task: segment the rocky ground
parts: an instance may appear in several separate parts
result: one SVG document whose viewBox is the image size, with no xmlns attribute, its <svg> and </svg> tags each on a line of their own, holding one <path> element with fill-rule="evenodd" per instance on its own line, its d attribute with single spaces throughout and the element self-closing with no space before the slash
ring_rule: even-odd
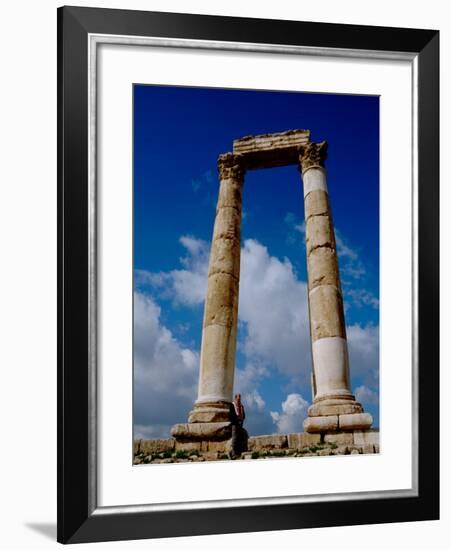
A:
<svg viewBox="0 0 451 550">
<path fill-rule="evenodd" d="M 134 455 L 134 464 L 180 463 L 195 462 L 218 460 L 234 460 L 263 459 L 295 457 L 330 456 L 334 455 L 369 454 L 377 453 L 379 449 L 370 444 L 366 448 L 361 446 L 347 445 L 338 445 L 334 443 L 320 443 L 297 449 L 282 449 L 256 450 L 244 453 L 239 457 L 235 458 L 231 458 L 229 453 L 215 452 L 200 452 L 196 450 L 190 451 L 183 450 L 154 453 L 139 452 Z"/>
</svg>

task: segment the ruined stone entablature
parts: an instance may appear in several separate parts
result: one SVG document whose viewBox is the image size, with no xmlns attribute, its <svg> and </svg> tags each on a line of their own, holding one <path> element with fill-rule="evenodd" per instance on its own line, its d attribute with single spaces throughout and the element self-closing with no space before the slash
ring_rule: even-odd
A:
<svg viewBox="0 0 451 550">
<path fill-rule="evenodd" d="M 233 153 L 241 155 L 243 166 L 248 170 L 267 168 L 292 164 L 297 164 L 299 160 L 299 147 L 309 143 L 310 134 L 310 130 L 288 130 L 290 131 L 254 136 L 247 136 L 233 141 Z"/>
<path fill-rule="evenodd" d="M 304 422 L 304 431 L 314 434 L 335 433 L 352 430 L 366 430 L 372 426 L 372 418 L 355 399 L 351 392 L 346 329 L 334 231 L 324 166 L 327 155 L 327 142 L 311 143 L 309 130 L 290 130 L 283 132 L 244 137 L 233 142 L 233 152 L 221 154 L 218 159 L 220 186 L 210 255 L 201 347 L 198 397 L 188 418 L 188 423 L 174 425 L 172 434 L 178 442 L 207 441 L 223 441 L 231 437 L 230 406 L 232 401 L 238 316 L 240 261 L 240 238 L 243 180 L 246 171 L 285 165 L 297 165 L 302 175 L 305 212 L 309 311 L 313 367 L 312 377 L 313 403 Z"/>
</svg>

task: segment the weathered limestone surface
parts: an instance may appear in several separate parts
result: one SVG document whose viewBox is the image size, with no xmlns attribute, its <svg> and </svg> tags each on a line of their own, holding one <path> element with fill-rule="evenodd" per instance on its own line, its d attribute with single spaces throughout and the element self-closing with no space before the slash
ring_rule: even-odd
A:
<svg viewBox="0 0 451 550">
<path fill-rule="evenodd" d="M 313 249 L 308 256 L 307 262 L 308 276 L 308 281 L 309 291 L 321 285 L 328 285 L 335 286 L 339 290 L 341 289 L 336 285 L 339 279 L 338 272 L 338 266 L 336 254 L 336 250 L 328 247 L 323 247 L 321 248 Z"/>
<path fill-rule="evenodd" d="M 347 430 L 364 429 L 370 428 L 373 422 L 372 416 L 368 413 L 362 413 L 358 414 L 343 414 L 339 416 L 339 429 Z"/>
<path fill-rule="evenodd" d="M 242 175 L 237 169 L 234 174 L 231 170 L 226 174 L 224 175 L 223 184 L 220 185 L 217 206 L 217 210 L 226 207 L 238 209 L 242 202 Z"/>
<path fill-rule="evenodd" d="M 249 452 L 250 451 L 265 449 L 280 449 L 288 447 L 288 440 L 287 435 L 270 435 L 268 436 L 258 436 L 249 438 L 248 445 Z"/>
<path fill-rule="evenodd" d="M 309 417 L 304 421 L 304 428 L 307 432 L 316 433 L 320 433 L 338 430 L 338 415 L 329 416 Z"/>
<path fill-rule="evenodd" d="M 255 136 L 247 136 L 233 141 L 233 153 L 240 154 L 243 158 L 243 163 L 246 169 L 266 168 L 291 164 L 295 164 L 297 161 L 299 147 L 308 143 L 310 134 L 310 130 L 291 130 L 284 132 L 266 134 Z"/>
<path fill-rule="evenodd" d="M 324 169 L 320 166 L 315 165 L 307 169 L 303 174 L 304 198 L 304 202 L 310 193 L 317 191 L 327 192 L 328 191 L 326 179 L 326 173 Z"/>
<path fill-rule="evenodd" d="M 212 259 L 209 272 L 210 275 L 221 274 L 228 274 L 238 279 L 240 266 L 239 258 L 240 254 L 240 244 L 239 239 L 223 238 L 219 239 L 215 239 L 212 244 L 212 249 L 211 253 Z"/>
<path fill-rule="evenodd" d="M 338 445 L 354 445 L 354 436 L 352 432 L 338 432 L 331 434 L 324 434 L 324 441 L 330 443 L 334 443 Z"/>
<path fill-rule="evenodd" d="M 326 337 L 318 339 L 312 343 L 312 358 L 315 371 L 316 389 L 314 404 L 311 409 L 317 405 L 322 409 L 327 406 L 332 405 L 336 406 L 342 404 L 348 406 L 351 401 L 356 402 L 349 389 L 350 385 L 347 344 L 346 339 L 338 336 Z M 322 412 L 320 416 L 331 414 L 336 414 L 334 410 L 329 413 Z M 347 413 L 350 411 L 342 411 Z"/>
<path fill-rule="evenodd" d="M 321 247 L 327 247 L 335 250 L 336 246 L 333 228 L 329 216 L 325 215 L 315 215 L 308 218 L 306 224 L 306 242 L 307 254 L 310 254 L 312 250 Z"/>
<path fill-rule="evenodd" d="M 356 430 L 352 433 L 354 433 L 354 443 L 358 445 L 375 444 L 379 445 L 379 430 L 373 429 L 368 429 L 363 431 Z"/>
<path fill-rule="evenodd" d="M 196 423 L 176 424 L 171 431 L 171 435 L 179 441 L 188 441 L 192 440 L 196 441 L 207 440 L 223 440 L 230 439 L 232 430 L 230 422 L 198 422 Z"/>
<path fill-rule="evenodd" d="M 161 452 L 170 451 L 174 450 L 175 446 L 175 441 L 172 439 L 143 440 L 135 441 L 135 453 L 140 451 L 148 453 L 157 452 Z"/>
<path fill-rule="evenodd" d="M 213 403 L 201 403 L 195 404 L 194 409 L 190 414 L 188 418 L 188 423 L 203 422 L 229 422 L 230 403 L 218 401 Z"/>
<path fill-rule="evenodd" d="M 239 240 L 240 233 L 241 211 L 241 203 L 237 203 L 233 206 L 218 206 L 215 222 L 213 236 L 213 240 L 222 239 L 226 239 Z M 229 179 L 222 182 L 222 187 L 226 187 L 230 185 L 232 180 Z"/>
<path fill-rule="evenodd" d="M 321 434 L 313 434 L 305 432 L 301 433 L 292 433 L 287 435 L 288 441 L 288 447 L 292 449 L 296 449 L 296 450 L 313 445 L 321 443 Z"/>
<path fill-rule="evenodd" d="M 212 435 L 213 427 L 206 425 L 227 421 L 229 417 L 229 408 L 232 397 L 235 362 L 238 306 L 238 293 L 240 269 L 240 237 L 242 186 L 244 172 L 239 155 L 228 154 L 219 156 L 218 163 L 220 186 L 209 264 L 207 293 L 205 302 L 200 360 L 200 371 L 197 401 L 188 418 L 189 424 L 206 424 L 205 430 L 200 433 L 199 428 L 189 428 L 181 424 L 174 432 L 176 439 L 210 438 L 219 438 Z"/>
<path fill-rule="evenodd" d="M 358 454 L 372 454 L 379 453 L 379 430 L 366 430 L 334 431 L 322 433 L 307 433 L 307 432 L 250 437 L 248 445 L 248 452 L 242 454 L 242 458 L 267 458 L 285 456 L 322 456 Z M 179 462 L 195 462 L 207 460 L 223 460 L 231 450 L 231 440 L 215 441 L 210 440 L 192 441 L 181 441 L 173 439 L 159 440 L 138 440 L 134 442 L 134 448 L 135 464 Z"/>
<path fill-rule="evenodd" d="M 313 342 L 321 338 L 330 337 L 337 337 L 346 338 L 346 332 L 344 318 L 342 297 L 336 286 L 328 285 L 323 284 L 312 289 L 309 294 L 310 314 L 311 334 Z"/>
<path fill-rule="evenodd" d="M 333 404 L 317 402 L 310 407 L 308 411 L 309 416 L 326 416 L 333 415 L 354 414 L 362 412 L 362 407 L 359 403 L 350 401 L 349 403 L 343 402 L 339 404 Z"/>
<path fill-rule="evenodd" d="M 225 326 L 217 324 L 204 327 L 203 332 L 203 345 L 201 355 L 201 376 L 199 382 L 199 394 L 198 403 L 211 402 L 215 403 L 221 401 L 230 400 L 233 389 L 233 373 L 235 358 L 236 336 L 236 327 Z"/>
<path fill-rule="evenodd" d="M 299 147 L 299 159 L 301 166 L 304 175 L 310 168 L 316 167 L 322 170 L 327 156 L 327 142 L 323 141 L 324 142 L 318 143 L 308 142 L 308 143 Z"/>
<path fill-rule="evenodd" d="M 211 325 L 220 325 L 230 327 L 234 324 L 237 312 L 238 302 L 238 291 L 236 278 L 227 273 L 214 273 L 209 277 L 207 295 L 205 306 L 204 323 L 204 327 Z"/>
<path fill-rule="evenodd" d="M 309 142 L 299 148 L 299 161 L 304 187 L 304 201 L 306 225 L 306 237 L 310 323 L 312 347 L 314 392 L 313 404 L 309 409 L 309 416 L 304 423 L 304 430 L 313 433 L 321 433 L 343 429 L 368 428 L 372 422 L 371 416 L 363 412 L 363 408 L 355 399 L 350 390 L 349 364 L 343 303 L 337 257 L 334 229 L 328 194 L 324 164 L 327 153 L 327 142 L 317 144 Z"/>
<path fill-rule="evenodd" d="M 313 190 L 306 195 L 304 201 L 305 220 L 308 221 L 309 218 L 313 216 L 329 216 L 330 209 L 329 208 L 328 194 L 322 190 Z"/>
</svg>

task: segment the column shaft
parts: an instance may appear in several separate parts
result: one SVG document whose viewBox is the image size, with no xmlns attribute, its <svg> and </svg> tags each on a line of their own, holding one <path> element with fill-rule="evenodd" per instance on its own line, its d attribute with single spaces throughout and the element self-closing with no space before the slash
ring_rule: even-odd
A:
<svg viewBox="0 0 451 550">
<path fill-rule="evenodd" d="M 236 155 L 226 154 L 219 157 L 218 164 L 220 179 L 220 187 L 210 255 L 207 290 L 204 313 L 200 363 L 200 371 L 198 393 L 195 409 L 190 416 L 190 421 L 215 420 L 221 417 L 220 409 L 227 409 L 232 398 L 235 363 L 240 265 L 240 236 L 243 171 L 240 166 Z M 213 409 L 219 413 L 212 416 Z M 206 407 L 210 412 L 207 416 Z"/>
<path fill-rule="evenodd" d="M 310 328 L 311 335 L 314 389 L 314 404 L 309 410 L 309 417 L 330 416 L 328 421 L 320 420 L 317 431 L 323 431 L 322 426 L 339 428 L 339 415 L 362 413 L 363 409 L 351 393 L 347 339 L 334 229 L 328 194 L 324 164 L 328 144 L 324 142 L 319 144 L 311 143 L 300 148 L 300 161 L 304 190 L 309 306 Z M 368 428 L 372 421 L 370 415 L 359 415 L 361 424 Z M 306 422 L 306 429 L 316 422 L 310 418 Z"/>
<path fill-rule="evenodd" d="M 303 175 L 305 190 L 305 209 L 307 258 L 310 320 L 313 364 L 316 386 L 315 401 L 327 398 L 352 398 L 350 390 L 346 332 L 336 250 L 336 244 L 327 191 L 325 170 L 320 165 L 307 168 Z"/>
</svg>

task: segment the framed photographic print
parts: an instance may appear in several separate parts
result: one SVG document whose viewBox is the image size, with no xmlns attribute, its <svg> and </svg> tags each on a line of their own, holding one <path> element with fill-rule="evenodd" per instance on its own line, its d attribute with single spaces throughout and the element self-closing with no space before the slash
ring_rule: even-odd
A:
<svg viewBox="0 0 451 550">
<path fill-rule="evenodd" d="M 68 543 L 438 519 L 438 318 L 438 70 L 439 36 L 437 31 L 70 7 L 58 9 L 59 348 L 58 395 L 58 541 Z"/>
</svg>

